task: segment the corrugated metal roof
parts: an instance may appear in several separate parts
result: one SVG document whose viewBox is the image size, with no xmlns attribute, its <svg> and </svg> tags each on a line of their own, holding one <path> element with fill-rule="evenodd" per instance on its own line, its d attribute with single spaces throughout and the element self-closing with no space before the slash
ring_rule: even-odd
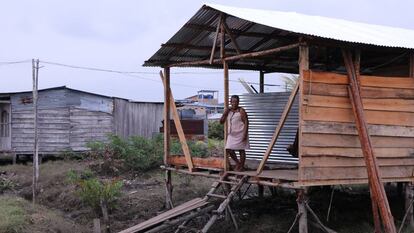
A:
<svg viewBox="0 0 414 233">
<path fill-rule="evenodd" d="M 363 23 L 325 17 L 307 15 L 294 12 L 271 11 L 245 8 L 239 8 L 213 4 L 205 4 L 208 6 L 221 12 L 249 21 L 275 28 L 293 32 L 303 34 L 348 42 L 357 43 L 368 44 L 380 46 L 395 47 L 414 49 L 414 30 Z"/>
<path fill-rule="evenodd" d="M 209 59 L 220 14 L 226 14 L 225 22 L 233 35 L 242 53 L 261 51 L 299 42 L 301 35 L 311 42 L 318 41 L 324 43 L 327 39 L 333 42 L 359 44 L 370 50 L 364 52 L 364 59 L 372 61 L 368 66 L 374 67 L 401 55 L 403 49 L 414 49 L 414 30 L 375 25 L 317 16 L 306 15 L 297 13 L 240 8 L 211 4 L 203 5 L 189 21 L 149 59 L 145 62 L 144 66 L 166 66 L 182 62 L 197 61 Z M 228 68 L 233 69 L 261 70 L 271 72 L 278 72 L 297 73 L 298 49 L 293 49 L 279 53 L 258 58 L 247 58 L 230 62 Z M 343 62 L 340 54 L 333 49 L 318 51 L 319 57 L 313 57 L 313 65 L 324 64 L 324 70 L 339 70 Z M 237 52 L 230 38 L 226 35 L 225 46 L 226 56 L 236 55 Z M 199 67 L 222 68 L 221 64 L 216 63 L 209 65 L 193 65 Z M 215 58 L 219 58 L 219 48 L 216 49 Z M 399 61 L 403 65 L 405 57 Z"/>
</svg>

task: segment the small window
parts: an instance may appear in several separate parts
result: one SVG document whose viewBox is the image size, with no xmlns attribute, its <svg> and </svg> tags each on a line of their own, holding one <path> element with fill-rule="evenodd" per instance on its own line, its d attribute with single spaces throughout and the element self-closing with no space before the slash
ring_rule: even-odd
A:
<svg viewBox="0 0 414 233">
<path fill-rule="evenodd" d="M 8 111 L 2 111 L 0 117 L 0 137 L 9 137 L 10 134 L 9 129 L 9 115 Z"/>
</svg>

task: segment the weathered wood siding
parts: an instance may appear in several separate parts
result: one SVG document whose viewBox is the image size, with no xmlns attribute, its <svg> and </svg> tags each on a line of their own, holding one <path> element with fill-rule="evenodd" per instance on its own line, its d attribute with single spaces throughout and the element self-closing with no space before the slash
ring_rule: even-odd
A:
<svg viewBox="0 0 414 233">
<path fill-rule="evenodd" d="M 354 120 L 352 109 L 347 90 L 348 82 L 348 76 L 332 73 L 306 71 L 304 75 L 301 112 L 302 116 L 301 122 L 302 134 L 300 138 L 301 150 L 299 169 L 299 178 L 302 183 L 308 184 L 367 183 L 367 176 L 365 164 Z M 413 178 L 414 166 L 414 79 L 406 77 L 397 78 L 391 77 L 361 76 L 360 80 L 365 116 L 368 123 L 375 155 L 378 159 L 381 173 L 384 179 L 395 180 L 409 180 Z"/>
<path fill-rule="evenodd" d="M 69 116 L 69 110 L 66 106 L 65 100 L 67 92 L 63 90 L 53 90 L 39 93 L 38 106 L 38 120 L 39 150 L 42 153 L 53 153 L 63 151 L 69 149 L 69 131 L 70 127 Z M 34 146 L 34 120 L 32 98 L 31 93 L 24 93 L 20 94 L 11 95 L 11 108 L 12 112 L 11 117 L 11 123 L 12 149 L 18 153 L 32 153 Z"/>
<path fill-rule="evenodd" d="M 44 154 L 56 154 L 66 150 L 81 151 L 86 150 L 86 143 L 90 141 L 106 141 L 108 133 L 113 133 L 113 102 L 112 98 L 81 92 L 74 90 L 63 88 L 59 89 L 48 90 L 39 92 L 38 111 L 39 153 Z M 33 153 L 34 143 L 34 131 L 33 127 L 34 119 L 33 113 L 32 94 L 29 92 L 15 94 L 11 96 L 12 111 L 11 118 L 11 123 L 12 148 L 16 153 L 29 154 Z"/>
<path fill-rule="evenodd" d="M 158 132 L 160 127 L 162 126 L 163 114 L 163 103 L 153 103 L 131 102 L 126 100 L 114 98 L 114 126 L 116 134 L 125 138 L 131 136 L 143 136 L 148 138 L 153 136 L 154 133 Z"/>
<path fill-rule="evenodd" d="M 112 114 L 98 111 L 92 111 L 84 109 L 77 107 L 70 107 L 70 122 L 71 126 L 70 133 L 70 146 L 73 151 L 83 151 L 87 150 L 86 143 L 94 141 L 101 141 L 105 142 L 108 138 L 107 135 L 113 133 L 113 119 Z"/>
</svg>

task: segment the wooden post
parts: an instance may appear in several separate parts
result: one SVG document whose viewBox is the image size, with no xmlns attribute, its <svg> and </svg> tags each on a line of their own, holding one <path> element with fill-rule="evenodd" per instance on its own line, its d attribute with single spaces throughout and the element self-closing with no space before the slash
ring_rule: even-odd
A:
<svg viewBox="0 0 414 233">
<path fill-rule="evenodd" d="M 412 209 L 411 204 L 413 201 L 414 195 L 413 184 L 410 182 L 405 184 L 405 211 L 407 212 L 408 224 L 412 231 L 413 229 L 414 231 L 414 224 L 413 207 Z"/>
<path fill-rule="evenodd" d="M 164 69 L 164 80 L 163 78 L 164 84 L 164 162 L 165 166 L 168 166 L 168 159 L 170 155 L 170 95 L 170 68 L 168 67 Z M 172 192 L 171 171 L 166 169 L 165 174 L 166 199 L 166 207 L 169 208 L 173 208 L 172 201 Z"/>
<path fill-rule="evenodd" d="M 225 56 L 225 32 L 223 24 L 221 24 L 221 29 L 220 50 L 220 56 L 223 62 L 224 90 L 223 100 L 224 106 L 224 111 L 226 111 L 229 107 L 229 76 L 228 63 L 224 60 Z M 226 153 L 226 149 L 224 149 L 224 171 L 227 171 L 229 168 L 229 162 L 228 157 Z M 226 145 L 228 128 L 227 121 L 224 124 L 224 145 Z"/>
<path fill-rule="evenodd" d="M 302 189 L 300 189 L 296 191 L 297 195 L 298 215 L 299 215 L 299 233 L 308 233 L 307 215 L 306 204 L 306 190 Z"/>
<path fill-rule="evenodd" d="M 33 84 L 33 104 L 34 126 L 34 141 L 33 162 L 33 183 L 32 192 L 33 204 L 35 204 L 36 196 L 38 188 L 37 186 L 39 177 L 38 150 L 38 96 L 38 79 L 39 63 L 39 59 L 36 60 L 32 59 Z"/>
<path fill-rule="evenodd" d="M 262 71 L 260 71 L 259 85 L 260 87 L 259 93 L 264 93 L 264 72 Z"/>
<path fill-rule="evenodd" d="M 94 220 L 93 218 L 93 233 L 101 233 L 101 227 L 100 220 L 99 218 L 95 218 Z"/>
<path fill-rule="evenodd" d="M 299 81 L 298 79 L 299 87 L 299 104 L 300 108 L 299 113 L 299 123 L 297 137 L 298 142 L 298 146 L 299 170 L 299 180 L 301 180 L 303 174 L 301 164 L 302 149 L 301 142 L 302 136 L 303 112 L 302 114 L 303 103 L 306 97 L 304 91 L 303 93 L 304 75 L 304 70 L 308 70 L 309 68 L 309 47 L 310 46 L 301 44 L 299 47 Z"/>
<path fill-rule="evenodd" d="M 348 90 L 355 119 L 356 126 L 361 145 L 362 150 L 367 168 L 367 171 L 371 194 L 375 202 L 377 203 L 384 228 L 387 233 L 396 233 L 396 229 L 395 226 L 384 187 L 382 182 L 378 164 L 374 153 L 364 114 L 362 100 L 360 93 L 360 89 L 351 53 L 349 50 L 343 49 L 342 51 L 347 72 L 350 83 Z"/>
<path fill-rule="evenodd" d="M 163 78 L 164 86 L 164 163 L 167 167 L 168 163 L 168 158 L 170 155 L 170 68 L 168 68 L 170 67 L 164 68 L 164 80 Z"/>
</svg>

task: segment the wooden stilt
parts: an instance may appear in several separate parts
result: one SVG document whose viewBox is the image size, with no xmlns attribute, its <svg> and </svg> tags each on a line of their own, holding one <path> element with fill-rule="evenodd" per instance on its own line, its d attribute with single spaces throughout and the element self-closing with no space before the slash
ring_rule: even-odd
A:
<svg viewBox="0 0 414 233">
<path fill-rule="evenodd" d="M 173 184 L 172 186 L 171 172 L 170 170 L 166 170 L 165 173 L 165 181 L 166 199 L 166 208 L 167 208 L 171 209 L 175 207 L 174 206 L 172 200 Z"/>
<path fill-rule="evenodd" d="M 306 208 L 306 191 L 303 189 L 301 189 L 296 191 L 297 195 L 298 214 L 299 216 L 299 233 L 308 233 L 307 211 Z"/>
<path fill-rule="evenodd" d="M 13 164 L 16 164 L 17 162 L 17 155 L 18 154 L 14 153 L 12 155 L 12 160 Z"/>
<path fill-rule="evenodd" d="M 411 183 L 407 183 L 405 186 L 405 210 L 407 213 L 407 217 L 408 225 L 412 231 L 413 229 L 414 231 L 414 224 L 413 207 L 412 209 L 411 204 L 413 201 L 414 195 L 413 184 Z"/>
</svg>

